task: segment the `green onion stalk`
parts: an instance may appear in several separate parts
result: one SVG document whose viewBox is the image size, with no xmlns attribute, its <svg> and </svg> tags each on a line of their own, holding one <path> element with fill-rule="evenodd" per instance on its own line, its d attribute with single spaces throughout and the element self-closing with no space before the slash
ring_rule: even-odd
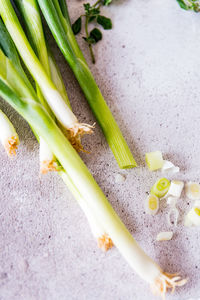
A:
<svg viewBox="0 0 200 300">
<path fill-rule="evenodd" d="M 9 53 L 12 58 L 12 54 L 4 38 L 4 43 L 0 40 L 1 47 L 0 54 L 1 67 L 0 70 L 0 96 L 6 100 L 17 112 L 21 114 L 30 125 L 36 135 L 42 137 L 56 157 L 61 167 L 60 174 L 79 203 L 86 213 L 93 231 L 94 235 L 100 235 L 100 232 L 105 234 L 99 241 L 99 246 L 106 245 L 104 248 L 106 250 L 114 244 L 130 265 L 144 280 L 151 284 L 153 291 L 164 295 L 167 289 L 185 284 L 186 280 L 182 279 L 178 275 L 166 273 L 149 257 L 145 253 L 139 246 L 118 216 L 76 151 L 46 109 L 40 102 L 36 95 L 33 98 L 32 90 L 28 91 L 27 85 L 18 71 L 13 62 L 5 53 Z"/>
<path fill-rule="evenodd" d="M 80 142 L 80 138 L 83 134 L 87 133 L 88 134 L 92 133 L 93 126 L 88 125 L 79 123 L 76 117 L 63 98 L 57 89 L 55 85 L 51 79 L 48 75 L 45 69 L 34 52 L 26 37 L 26 36 L 21 26 L 10 1 L 8 0 L 0 0 L 0 13 L 3 20 L 15 44 L 18 51 L 26 66 L 30 73 L 37 83 L 40 88 L 45 99 L 58 120 L 61 124 L 67 130 L 69 138 L 71 138 L 72 142 L 75 143 L 77 137 L 78 145 Z"/>
<path fill-rule="evenodd" d="M 37 0 L 40 7 L 52 33 L 60 49 L 75 75 L 95 116 L 101 127 L 107 141 L 118 163 L 120 168 L 132 168 L 137 166 L 132 154 L 116 122 L 98 87 L 92 74 L 80 49 L 73 33 L 65 0 Z"/>
</svg>

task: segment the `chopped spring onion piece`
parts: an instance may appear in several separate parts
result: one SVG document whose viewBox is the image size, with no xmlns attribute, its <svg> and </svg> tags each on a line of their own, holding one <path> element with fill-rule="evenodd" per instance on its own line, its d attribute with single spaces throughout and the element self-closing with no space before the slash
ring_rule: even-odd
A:
<svg viewBox="0 0 200 300">
<path fill-rule="evenodd" d="M 180 171 L 179 167 L 177 167 L 171 162 L 167 160 L 164 160 L 164 163 L 161 170 L 163 172 L 167 172 L 178 173 Z"/>
<path fill-rule="evenodd" d="M 79 140 L 82 135 L 86 133 L 88 134 L 92 133 L 92 127 L 85 124 L 80 124 L 77 119 L 60 94 L 52 81 L 48 76 L 45 70 L 35 54 L 28 41 L 16 15 L 11 3 L 10 0 L 0 0 L 0 13 L 3 20 L 20 54 L 20 55 L 29 71 L 39 86 L 45 98 L 56 117 L 62 125 L 64 127 L 69 131 L 69 135 L 73 140 L 76 136 Z"/>
<path fill-rule="evenodd" d="M 170 195 L 175 197 L 180 198 L 184 185 L 184 182 L 182 181 L 172 180 L 171 183 L 169 190 L 167 195 Z"/>
<path fill-rule="evenodd" d="M 186 196 L 190 199 L 192 200 L 196 200 L 200 199 L 200 184 L 198 183 L 192 182 L 188 182 L 187 184 L 186 182 L 185 188 Z"/>
<path fill-rule="evenodd" d="M 170 226 L 173 226 L 171 225 L 177 226 L 179 216 L 179 212 L 177 208 L 175 207 L 171 207 L 167 215 L 167 221 Z"/>
<path fill-rule="evenodd" d="M 169 231 L 171 232 L 161 232 L 157 235 L 156 240 L 159 241 L 164 241 L 171 240 L 173 236 L 173 232 Z"/>
<path fill-rule="evenodd" d="M 200 226 L 200 201 L 198 200 L 196 201 L 195 202 L 193 208 L 189 211 L 185 218 L 185 222 L 184 223 L 185 226 Z"/>
<path fill-rule="evenodd" d="M 158 179 L 151 189 L 151 194 L 155 195 L 156 196 L 159 198 L 163 198 L 167 193 L 170 187 L 170 182 L 169 180 L 165 178 L 160 178 L 162 179 Z"/>
<path fill-rule="evenodd" d="M 146 153 L 145 156 L 146 162 L 148 167 L 150 171 L 152 171 L 160 169 L 163 167 L 164 159 L 163 161 L 162 153 L 160 151 L 156 151 L 154 152 Z"/>
<path fill-rule="evenodd" d="M 178 198 L 176 197 L 171 196 L 167 197 L 167 204 L 172 208 L 176 207 L 177 202 Z"/>
<path fill-rule="evenodd" d="M 14 127 L 10 121 L 4 113 L 0 110 L 0 140 L 6 151 L 9 156 L 16 155 L 16 150 L 19 144 L 19 140 L 18 136 Z"/>
<path fill-rule="evenodd" d="M 146 200 L 145 203 L 145 210 L 147 214 L 154 215 L 158 212 L 159 206 L 159 201 L 158 197 L 157 197 L 154 195 L 149 195 Z"/>
<path fill-rule="evenodd" d="M 121 169 L 122 168 L 132 168 L 137 166 L 132 154 L 116 122 L 98 87 L 96 82 L 79 47 L 72 30 L 67 9 L 67 4 L 65 0 L 37 0 L 38 3 L 53 35 L 57 43 L 65 58 L 69 64 L 77 79 L 93 112 L 97 120 L 101 127 L 107 141 Z"/>
<path fill-rule="evenodd" d="M 29 101 L 18 96 L 12 90 L 5 82 L 0 79 L 0 96 L 19 112 L 35 130 L 39 136 L 42 136 L 48 144 L 62 166 L 67 173 L 71 180 L 91 209 L 91 210 L 101 221 L 106 232 L 112 240 L 114 244 L 130 265 L 144 280 L 151 284 L 153 290 L 164 297 L 165 294 L 168 289 L 175 289 L 176 286 L 181 286 L 185 284 L 187 280 L 183 279 L 179 276 L 163 272 L 161 268 L 149 257 L 145 253 L 139 246 L 125 226 L 119 218 L 89 171 L 77 153 L 58 127 L 54 121 L 45 110 L 40 103 Z M 0 0 L 0 4 L 4 1 Z"/>
</svg>

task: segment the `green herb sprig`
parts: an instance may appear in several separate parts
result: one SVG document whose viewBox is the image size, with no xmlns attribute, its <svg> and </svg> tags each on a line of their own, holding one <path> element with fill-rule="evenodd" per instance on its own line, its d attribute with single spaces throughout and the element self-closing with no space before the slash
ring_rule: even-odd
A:
<svg viewBox="0 0 200 300">
<path fill-rule="evenodd" d="M 98 42 L 102 39 L 102 32 L 97 28 L 96 27 L 89 32 L 88 28 L 88 24 L 93 21 L 96 21 L 96 23 L 102 26 L 104 30 L 108 30 L 112 29 L 112 23 L 111 19 L 104 16 L 100 14 L 100 8 L 103 6 L 107 6 L 111 4 L 112 0 L 98 0 L 97 2 L 92 5 L 88 3 L 83 4 L 84 8 L 84 14 L 79 17 L 72 25 L 72 29 L 75 35 L 76 35 L 81 31 L 82 25 L 82 18 L 86 19 L 85 20 L 85 37 L 82 38 L 87 42 L 89 48 L 92 61 L 95 65 L 95 57 L 92 46 Z"/>
<path fill-rule="evenodd" d="M 200 12 L 200 1 L 198 0 L 177 0 L 178 4 L 179 2 L 180 7 L 186 10 L 192 10 L 196 12 Z"/>
</svg>

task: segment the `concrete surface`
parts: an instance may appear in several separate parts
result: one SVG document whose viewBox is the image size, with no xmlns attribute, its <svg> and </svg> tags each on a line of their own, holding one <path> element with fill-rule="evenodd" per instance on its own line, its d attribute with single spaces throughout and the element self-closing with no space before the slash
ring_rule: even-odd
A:
<svg viewBox="0 0 200 300">
<path fill-rule="evenodd" d="M 84 138 L 85 144 L 92 154 L 88 155 L 81 155 L 112 204 L 128 228 L 146 252 L 168 272 L 180 271 L 185 276 L 189 277 L 189 283 L 166 299 L 185 300 L 191 297 L 200 297 L 200 278 L 199 274 L 200 262 L 199 249 L 200 237 L 199 228 L 189 229 L 184 228 L 181 221 L 177 228 L 169 228 L 166 222 L 166 209 L 162 203 L 161 212 L 154 217 L 145 215 L 143 204 L 147 192 L 156 179 L 162 175 L 158 172 L 150 173 L 144 167 L 144 152 L 161 149 L 165 158 L 170 159 L 181 168 L 181 173 L 175 177 L 178 179 L 199 181 L 200 151 L 199 127 L 200 121 L 199 91 L 200 73 L 200 36 L 199 32 L 200 22 L 200 15 L 182 11 L 174 0 L 126 0 L 122 1 L 118 0 L 105 10 L 106 15 L 112 17 L 114 27 L 112 31 L 104 32 L 104 40 L 95 47 L 97 65 L 90 65 L 97 81 L 131 148 L 140 167 L 132 170 L 120 171 L 112 155 L 98 126 L 95 131 L 95 135 Z M 17 129 L 21 140 L 21 144 L 16 159 L 9 160 L 1 146 L 0 153 L 1 163 L 0 172 L 0 300 L 7 300 L 119 300 L 145 300 L 154 299 L 148 287 L 131 269 L 116 249 L 104 254 L 98 249 L 82 212 L 59 177 L 55 173 L 39 177 L 38 154 L 38 145 L 26 122 L 1 100 L 0 106 L 10 117 Z M 59 64 L 62 70 L 74 111 L 81 121 L 91 123 L 95 121 L 78 85 L 62 56 L 51 40 Z M 174 238 L 170 241 L 161 243 L 154 241 L 159 230 L 174 230 Z M 70 0 L 68 4 L 73 21 L 81 13 L 82 1 Z M 182 217 L 189 208 L 191 202 L 183 198 L 178 202 Z M 80 34 L 79 39 L 82 49 L 89 62 L 88 50 Z M 126 181 L 115 184 L 115 176 L 119 173 L 126 175 Z"/>
</svg>

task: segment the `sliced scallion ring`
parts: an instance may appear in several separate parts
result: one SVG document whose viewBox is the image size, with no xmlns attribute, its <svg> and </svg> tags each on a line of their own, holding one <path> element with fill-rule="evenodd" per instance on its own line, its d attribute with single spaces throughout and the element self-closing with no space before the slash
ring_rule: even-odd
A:
<svg viewBox="0 0 200 300">
<path fill-rule="evenodd" d="M 158 179 L 151 189 L 151 194 L 152 194 L 158 197 L 159 198 L 160 198 L 164 197 L 167 193 L 170 187 L 170 183 L 171 184 L 169 180 L 165 178 L 161 178 L 159 179 Z"/>
<path fill-rule="evenodd" d="M 154 215 L 158 212 L 159 206 L 159 200 L 157 196 L 151 194 L 151 195 L 148 196 L 145 202 L 145 210 L 147 214 Z"/>
</svg>

